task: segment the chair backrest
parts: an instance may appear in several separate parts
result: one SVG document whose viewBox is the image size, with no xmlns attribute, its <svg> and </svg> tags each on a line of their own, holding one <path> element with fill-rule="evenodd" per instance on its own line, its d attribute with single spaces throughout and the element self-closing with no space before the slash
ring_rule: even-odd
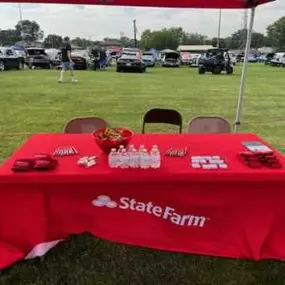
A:
<svg viewBox="0 0 285 285">
<path fill-rule="evenodd" d="M 142 133 L 145 133 L 145 124 L 148 123 L 159 123 L 175 125 L 179 126 L 179 131 L 181 134 L 182 130 L 182 117 L 180 113 L 178 111 L 170 109 L 166 109 L 154 108 L 155 109 L 150 109 L 144 116 Z"/>
<path fill-rule="evenodd" d="M 231 126 L 229 122 L 225 119 L 221 117 L 201 116 L 200 116 L 191 120 L 188 125 L 188 133 L 230 133 L 231 131 Z"/>
<path fill-rule="evenodd" d="M 88 117 L 84 118 L 75 118 L 69 121 L 65 127 L 64 129 L 64 133 L 91 133 L 97 130 L 108 126 L 109 125 L 104 119 L 97 117 Z"/>
</svg>

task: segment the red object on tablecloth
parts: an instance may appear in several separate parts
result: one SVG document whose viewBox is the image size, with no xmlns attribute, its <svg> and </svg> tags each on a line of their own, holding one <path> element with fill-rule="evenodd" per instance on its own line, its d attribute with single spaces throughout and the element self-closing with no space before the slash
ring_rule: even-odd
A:
<svg viewBox="0 0 285 285">
<path fill-rule="evenodd" d="M 162 167 L 156 170 L 110 169 L 107 163 L 107 157 L 101 153 L 90 135 L 53 134 L 32 136 L 0 169 L 0 269 L 23 258 L 42 254 L 70 234 L 89 232 L 100 238 L 122 243 L 172 251 L 259 260 L 265 258 L 285 259 L 285 226 L 285 210 L 284 206 L 285 194 L 285 169 L 271 169 L 264 167 L 257 169 L 248 168 L 238 159 L 238 154 L 245 150 L 240 143 L 244 141 L 261 141 L 257 136 L 248 134 L 190 135 L 135 135 L 131 143 L 137 145 L 143 144 L 149 148 L 156 143 L 162 153 L 170 148 L 188 148 L 188 156 L 180 158 L 162 157 Z M 14 160 L 21 158 L 30 158 L 36 153 L 52 153 L 58 146 L 73 146 L 79 151 L 79 155 L 59 158 L 57 168 L 49 172 L 39 172 L 15 173 L 11 170 Z M 190 165 L 190 155 L 219 155 L 227 160 L 228 170 L 211 170 L 193 169 Z M 91 168 L 81 168 L 76 164 L 78 157 L 99 155 L 99 164 Z M 277 153 L 280 162 L 284 165 L 285 160 Z"/>
</svg>

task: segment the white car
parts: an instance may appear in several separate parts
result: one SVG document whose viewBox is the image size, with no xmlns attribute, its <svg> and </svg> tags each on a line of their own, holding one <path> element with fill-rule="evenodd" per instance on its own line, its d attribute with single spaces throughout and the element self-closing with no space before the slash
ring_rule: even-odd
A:
<svg viewBox="0 0 285 285">
<path fill-rule="evenodd" d="M 199 60 L 202 56 L 201 54 L 197 53 L 189 55 L 191 56 L 189 63 L 190 67 L 199 67 Z"/>
<path fill-rule="evenodd" d="M 269 63 L 273 66 L 284 66 L 285 64 L 285 53 L 276 53 L 272 60 L 271 59 L 271 63 Z"/>
</svg>

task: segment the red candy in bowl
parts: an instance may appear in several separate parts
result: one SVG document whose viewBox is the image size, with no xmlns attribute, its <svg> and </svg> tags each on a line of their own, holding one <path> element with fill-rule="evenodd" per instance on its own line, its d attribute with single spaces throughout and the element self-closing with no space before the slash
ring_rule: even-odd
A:
<svg viewBox="0 0 285 285">
<path fill-rule="evenodd" d="M 114 148 L 118 149 L 120 145 L 127 147 L 133 135 L 132 131 L 126 128 L 119 128 L 121 127 L 114 128 L 110 128 L 106 128 L 100 129 L 92 133 L 92 137 L 96 142 L 103 152 L 108 153 L 110 152 L 112 148 Z"/>
</svg>

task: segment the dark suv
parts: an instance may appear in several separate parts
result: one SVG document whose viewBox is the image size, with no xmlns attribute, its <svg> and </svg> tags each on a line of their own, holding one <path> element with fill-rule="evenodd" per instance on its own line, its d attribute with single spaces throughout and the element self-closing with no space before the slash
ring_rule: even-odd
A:
<svg viewBox="0 0 285 285">
<path fill-rule="evenodd" d="M 199 74 L 203 74 L 207 72 L 210 72 L 214 74 L 221 74 L 222 71 L 224 71 L 228 74 L 232 74 L 233 73 L 233 69 L 230 56 L 227 49 L 222 49 L 216 48 L 214 49 L 209 49 L 205 55 L 205 57 L 202 57 L 199 61 Z"/>
</svg>

